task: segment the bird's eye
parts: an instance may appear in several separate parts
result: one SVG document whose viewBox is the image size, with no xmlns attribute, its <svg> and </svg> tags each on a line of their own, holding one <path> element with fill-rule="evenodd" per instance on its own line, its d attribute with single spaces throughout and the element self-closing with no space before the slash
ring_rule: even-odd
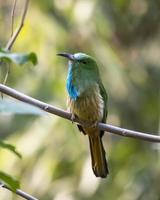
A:
<svg viewBox="0 0 160 200">
<path fill-rule="evenodd" d="M 86 61 L 82 61 L 83 64 L 87 64 L 87 62 Z"/>
</svg>

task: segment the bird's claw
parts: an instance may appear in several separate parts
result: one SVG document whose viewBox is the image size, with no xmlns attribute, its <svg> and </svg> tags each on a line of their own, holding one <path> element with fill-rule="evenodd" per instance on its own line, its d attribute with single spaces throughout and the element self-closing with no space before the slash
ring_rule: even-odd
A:
<svg viewBox="0 0 160 200">
<path fill-rule="evenodd" d="M 71 122 L 74 123 L 75 119 L 76 118 L 74 114 L 72 112 L 71 117 Z"/>
<path fill-rule="evenodd" d="M 99 127 L 98 126 L 98 121 L 94 122 L 91 124 L 92 129 L 93 128 Z"/>
<path fill-rule="evenodd" d="M 98 126 L 99 121 L 98 123 L 98 121 L 94 122 L 89 122 L 83 121 L 82 123 L 84 127 L 95 128 L 99 127 Z"/>
</svg>

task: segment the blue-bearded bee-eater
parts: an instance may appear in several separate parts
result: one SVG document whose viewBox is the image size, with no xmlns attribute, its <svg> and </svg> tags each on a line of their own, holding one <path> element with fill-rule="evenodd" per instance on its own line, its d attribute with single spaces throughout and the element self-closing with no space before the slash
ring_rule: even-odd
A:
<svg viewBox="0 0 160 200">
<path fill-rule="evenodd" d="M 104 131 L 99 130 L 99 128 L 95 125 L 99 122 L 103 122 L 105 123 L 107 115 L 107 94 L 101 80 L 97 64 L 94 58 L 86 54 L 82 53 L 77 53 L 73 54 L 67 53 L 60 53 L 56 55 L 65 57 L 69 59 L 69 66 L 66 86 L 68 93 L 68 102 L 67 104 L 69 109 L 73 116 L 77 117 L 81 120 L 93 124 L 90 126 L 84 126 L 78 125 L 79 130 L 81 131 L 89 137 L 89 141 L 91 157 L 93 171 L 96 177 L 100 177 L 105 178 L 109 173 L 107 162 L 105 156 L 105 151 L 102 142 L 102 138 Z"/>
</svg>

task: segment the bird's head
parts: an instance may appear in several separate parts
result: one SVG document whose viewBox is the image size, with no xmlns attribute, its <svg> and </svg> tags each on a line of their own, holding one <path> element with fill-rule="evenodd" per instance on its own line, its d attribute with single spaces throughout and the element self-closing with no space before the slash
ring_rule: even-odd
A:
<svg viewBox="0 0 160 200">
<path fill-rule="evenodd" d="M 96 84 L 94 83 L 99 83 L 101 82 L 98 68 L 95 59 L 90 56 L 86 54 L 82 53 L 77 53 L 73 54 L 67 53 L 59 53 L 58 55 L 66 58 L 69 59 L 69 66 L 67 78 L 67 84 L 66 84 L 69 95 L 69 96 L 75 100 L 77 100 L 75 99 L 87 89 L 85 88 L 89 88 L 92 86 Z"/>
<path fill-rule="evenodd" d="M 69 59 L 69 63 L 70 63 L 74 71 L 74 68 L 83 70 L 88 71 L 96 71 L 94 72 L 98 73 L 98 68 L 96 62 L 93 57 L 90 56 L 84 53 L 77 53 L 73 54 L 67 53 L 59 53 L 56 55 L 61 56 L 62 56 L 68 59 Z"/>
</svg>

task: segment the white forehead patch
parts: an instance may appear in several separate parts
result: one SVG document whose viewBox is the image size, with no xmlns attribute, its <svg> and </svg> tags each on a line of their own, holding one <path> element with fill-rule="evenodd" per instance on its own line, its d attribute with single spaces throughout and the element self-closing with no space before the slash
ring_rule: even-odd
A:
<svg viewBox="0 0 160 200">
<path fill-rule="evenodd" d="M 80 59 L 87 56 L 87 54 L 81 53 L 75 53 L 74 56 L 75 59 Z"/>
</svg>

